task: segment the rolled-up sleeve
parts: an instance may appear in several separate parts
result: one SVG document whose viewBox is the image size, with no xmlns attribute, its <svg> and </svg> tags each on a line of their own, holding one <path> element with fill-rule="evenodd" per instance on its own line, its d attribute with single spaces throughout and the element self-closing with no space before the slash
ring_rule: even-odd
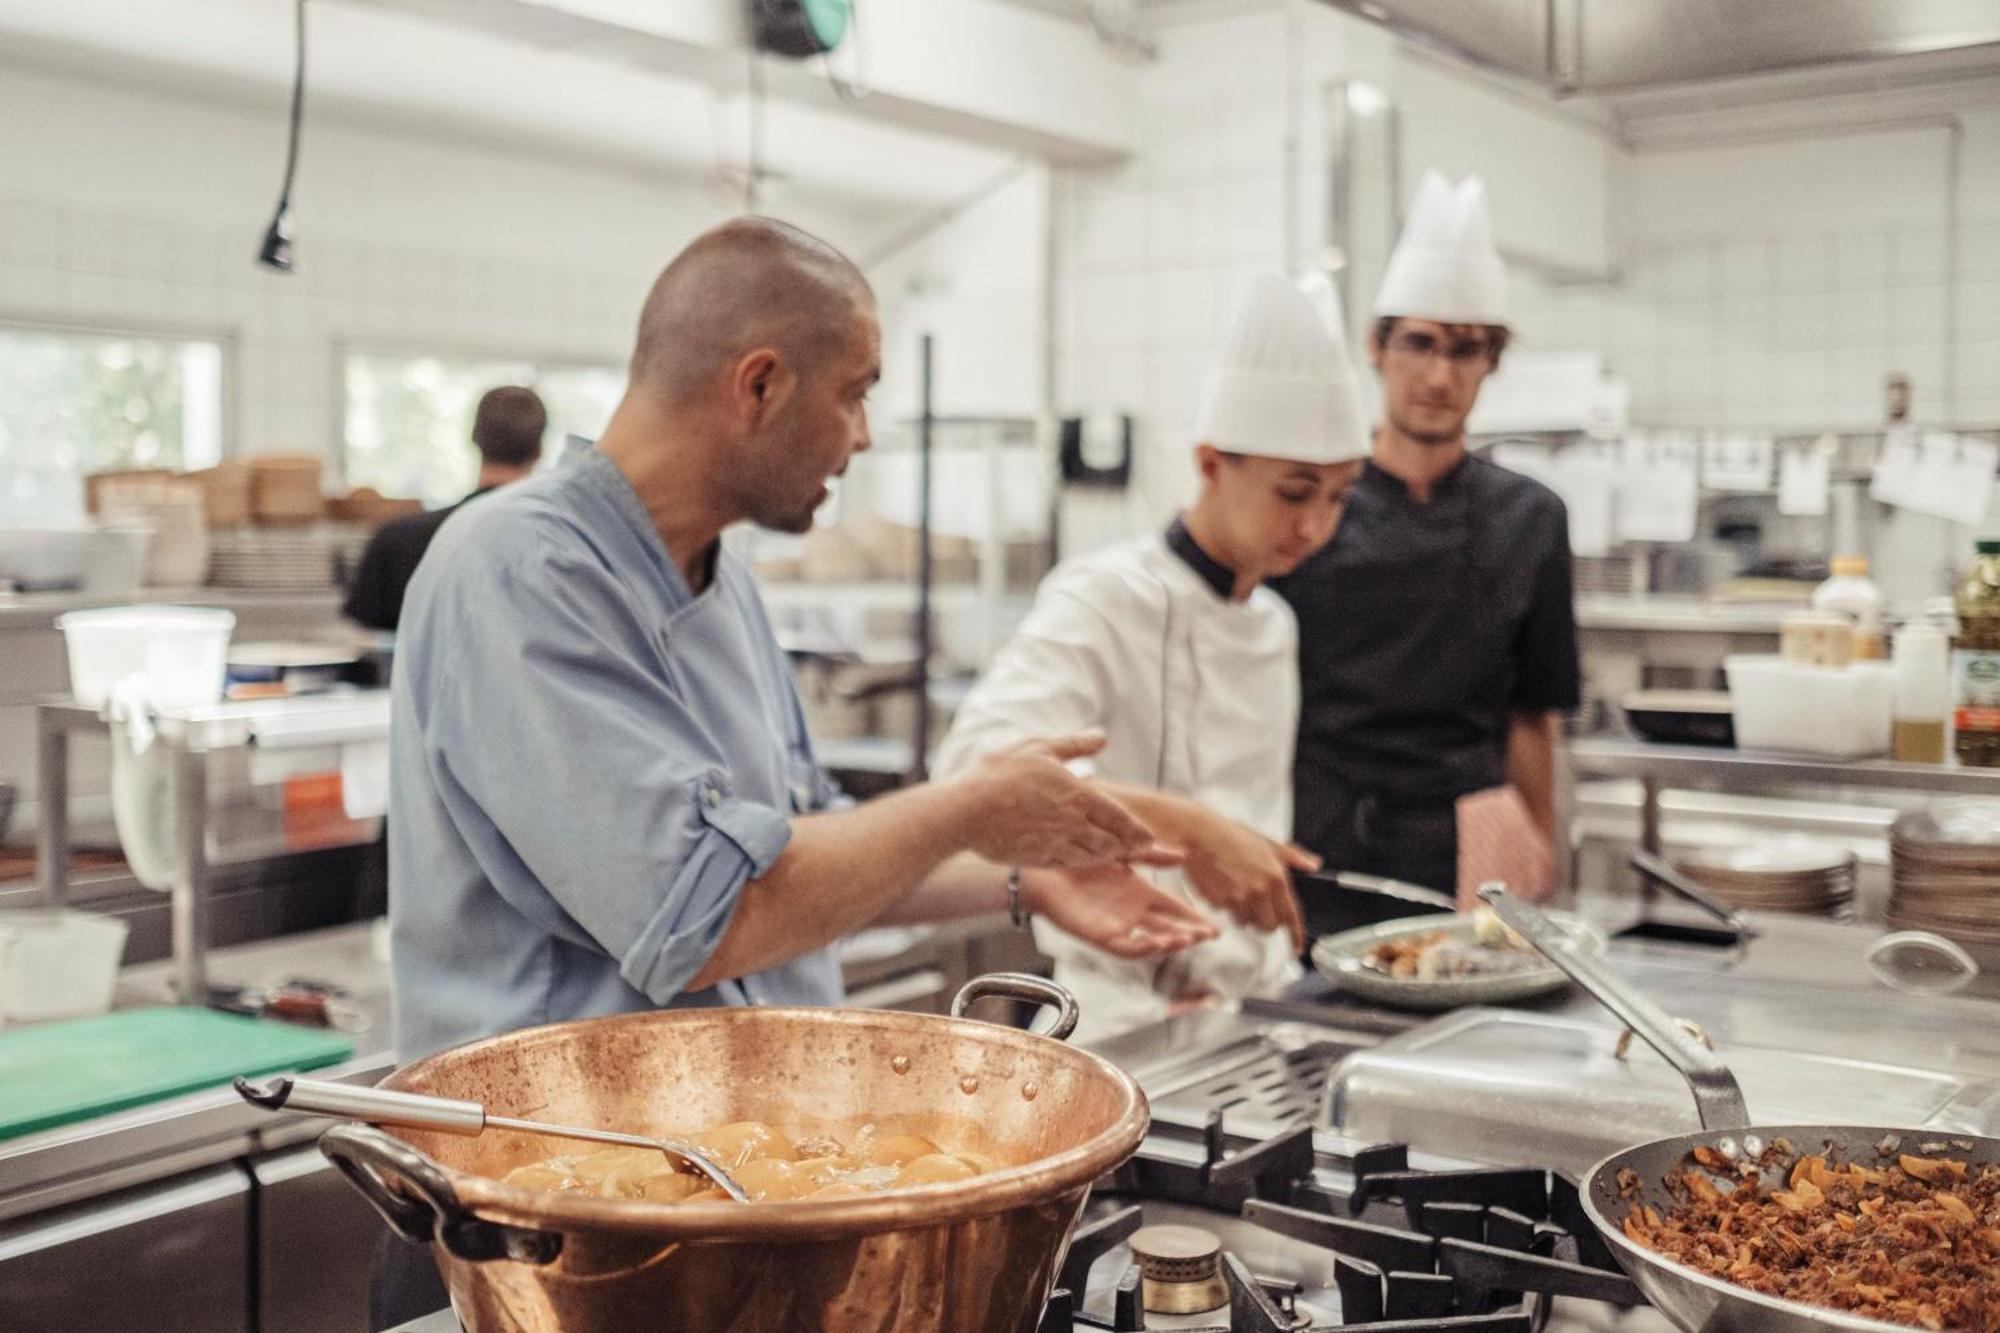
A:
<svg viewBox="0 0 2000 1333">
<path fill-rule="evenodd" d="M 432 699 L 428 755 L 458 827 L 503 900 L 551 934 L 614 958 L 627 983 L 663 1005 L 686 989 L 722 939 L 746 883 L 767 873 L 790 842 L 790 812 L 740 797 L 732 785 L 724 744 L 679 692 L 658 628 L 640 622 L 615 574 L 583 559 L 511 562 L 463 585 L 452 617 L 455 660 L 469 669 L 442 672 Z"/>
</svg>

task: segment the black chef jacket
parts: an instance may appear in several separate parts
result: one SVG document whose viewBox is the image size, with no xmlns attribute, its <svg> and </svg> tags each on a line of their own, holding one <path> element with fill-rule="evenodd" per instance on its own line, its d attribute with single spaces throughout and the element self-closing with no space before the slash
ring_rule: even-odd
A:
<svg viewBox="0 0 2000 1333">
<path fill-rule="evenodd" d="M 372 629 L 392 631 L 397 627 L 405 592 L 427 548 L 441 526 L 463 504 L 494 489 L 489 487 L 474 491 L 463 500 L 445 508 L 401 517 L 385 523 L 368 541 L 342 610 L 346 617 Z"/>
<path fill-rule="evenodd" d="M 1414 499 L 1403 482 L 1369 462 L 1364 466 L 1334 539 L 1295 573 L 1271 584 L 1293 607 L 1299 618 L 1302 702 L 1295 770 L 1295 837 L 1334 868 L 1385 875 L 1449 890 L 1455 887 L 1456 845 L 1452 805 L 1458 797 L 1503 783 L 1508 724 L 1515 711 L 1569 710 L 1579 705 L 1580 687 L 1566 513 L 1561 500 L 1542 484 L 1470 455 L 1434 486 L 1429 504 Z"/>
</svg>

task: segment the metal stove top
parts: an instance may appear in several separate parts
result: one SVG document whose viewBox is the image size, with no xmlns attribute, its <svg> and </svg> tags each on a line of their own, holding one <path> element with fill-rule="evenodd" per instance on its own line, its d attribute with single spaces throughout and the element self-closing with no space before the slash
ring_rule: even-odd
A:
<svg viewBox="0 0 2000 1333">
<path fill-rule="evenodd" d="M 1486 1329 L 1501 1333 L 1668 1333 L 1672 1326 L 1648 1308 L 1587 1227 L 1568 1182 L 1535 1170 L 1435 1169 L 1428 1159 L 1395 1145 L 1360 1147 L 1304 1125 L 1265 1140 L 1236 1135 L 1225 1116 L 1206 1119 L 1190 1152 L 1188 1128 L 1166 1123 L 1136 1159 L 1098 1190 L 1072 1243 L 1060 1287 L 1084 1293 L 1080 1301 L 1059 1296 L 1041 1333 L 1079 1333 L 1083 1330 L 1203 1329 L 1241 1333 L 1291 1333 L 1365 1325 L 1377 1330 Z M 1142 1312 L 1135 1297 L 1142 1284 L 1126 1239 L 1137 1226 L 1188 1225 L 1214 1234 L 1229 1260 L 1230 1306 L 1206 1315 L 1167 1316 Z"/>
</svg>

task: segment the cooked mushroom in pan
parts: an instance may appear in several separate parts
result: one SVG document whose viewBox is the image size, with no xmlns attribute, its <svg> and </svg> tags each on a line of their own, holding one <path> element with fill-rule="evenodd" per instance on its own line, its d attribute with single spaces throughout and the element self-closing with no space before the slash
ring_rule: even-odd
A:
<svg viewBox="0 0 2000 1333">
<path fill-rule="evenodd" d="M 1690 1268 L 1765 1294 L 1924 1329 L 2000 1333 L 2000 1165 L 1973 1166 L 1946 1156 L 1912 1155 L 1885 1141 L 1875 1164 L 1841 1163 L 1820 1155 L 1798 1155 L 1777 1189 L 1761 1184 L 1758 1167 L 1739 1167 L 1707 1147 L 1666 1182 L 1677 1202 L 1664 1212 L 1637 1202 L 1622 1225 L 1628 1238 Z M 1617 1181 L 1623 1195 L 1635 1197 L 1644 1183 L 1628 1171 Z M 1793 1150 L 1780 1140 L 1761 1165 L 1780 1165 Z"/>
<path fill-rule="evenodd" d="M 997 1169 L 995 1161 L 976 1153 L 951 1151 L 915 1134 L 879 1133 L 873 1125 L 864 1126 L 846 1142 L 826 1134 L 793 1139 L 763 1122 L 749 1121 L 726 1124 L 688 1137 L 728 1170 L 752 1201 L 785 1201 L 849 1197 L 916 1186 L 966 1181 Z M 724 1201 L 728 1197 L 701 1176 L 682 1169 L 657 1150 L 617 1147 L 578 1155 L 554 1157 L 511 1170 L 504 1182 L 535 1189 L 658 1202 Z"/>
</svg>

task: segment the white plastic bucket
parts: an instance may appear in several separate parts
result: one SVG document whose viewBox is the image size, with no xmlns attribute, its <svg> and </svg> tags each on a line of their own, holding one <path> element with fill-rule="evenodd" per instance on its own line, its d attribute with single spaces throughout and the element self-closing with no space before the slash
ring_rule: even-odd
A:
<svg viewBox="0 0 2000 1333">
<path fill-rule="evenodd" d="M 54 913 L 27 910 L 0 912 L 0 1025 L 105 1013 L 111 1008 L 128 927 L 123 919 L 78 911 Z"/>
<path fill-rule="evenodd" d="M 192 706 L 219 701 L 224 690 L 227 648 L 236 617 L 228 610 L 160 605 L 135 605 L 71 612 L 56 619 L 66 638 L 72 694 L 80 705 L 101 709 L 116 686 L 133 675 L 143 676 L 145 697 L 155 707 Z"/>
<path fill-rule="evenodd" d="M 1858 662 L 1839 668 L 1794 664 L 1776 656 L 1730 655 L 1724 660 L 1733 707 L 1736 744 L 1741 749 L 1801 753 L 1848 759 L 1885 754 L 1890 747 L 1894 672 L 1886 662 Z"/>
</svg>

